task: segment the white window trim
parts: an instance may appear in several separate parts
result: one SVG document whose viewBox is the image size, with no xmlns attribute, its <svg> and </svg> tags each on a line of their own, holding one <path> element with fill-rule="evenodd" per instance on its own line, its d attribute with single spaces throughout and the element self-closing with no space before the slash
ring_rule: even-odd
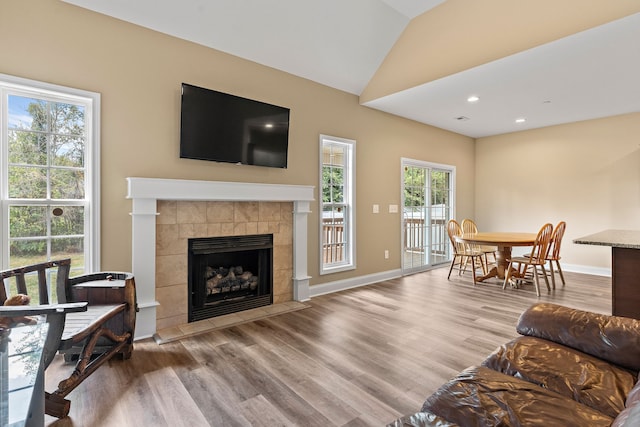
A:
<svg viewBox="0 0 640 427">
<path fill-rule="evenodd" d="M 100 248 L 100 152 L 100 105 L 101 95 L 97 93 L 8 75 L 0 74 L 0 99 L 4 99 L 5 91 L 25 91 L 31 94 L 37 93 L 44 97 L 63 97 L 67 99 L 75 98 L 80 102 L 88 105 L 86 114 L 91 118 L 88 122 L 87 136 L 91 142 L 86 146 L 85 157 L 85 175 L 88 205 L 84 215 L 88 225 L 87 230 L 89 236 L 90 248 L 85 248 L 85 269 L 87 273 L 100 271 L 100 261 L 101 257 Z M 2 268 L 8 268 L 9 256 L 8 251 L 4 244 L 9 238 L 8 219 L 4 217 L 5 207 L 0 208 L 0 241 L 3 245 L 0 249 Z M 8 113 L 0 104 L 0 129 L 4 129 L 8 119 Z M 0 145 L 2 153 L 6 152 L 7 143 L 4 131 L 0 138 Z M 3 204 L 7 201 L 6 184 L 0 190 Z M 8 167 L 6 156 L 2 156 L 2 171 Z"/>
<path fill-rule="evenodd" d="M 356 184 L 355 180 L 356 172 L 356 141 L 354 140 L 337 137 L 321 134 L 319 138 L 319 224 L 319 274 L 322 275 L 352 270 L 356 269 L 356 226 L 355 222 L 356 214 Z M 348 155 L 346 166 L 348 170 L 346 180 L 345 191 L 348 192 L 344 196 L 348 203 L 349 209 L 347 233 L 348 245 L 347 244 L 348 261 L 344 263 L 334 264 L 325 264 L 323 261 L 323 220 L 322 222 L 323 208 L 322 194 L 323 182 L 322 174 L 323 166 L 323 146 L 325 141 L 341 144 L 349 146 Z M 343 219 L 346 223 L 347 218 Z"/>
</svg>

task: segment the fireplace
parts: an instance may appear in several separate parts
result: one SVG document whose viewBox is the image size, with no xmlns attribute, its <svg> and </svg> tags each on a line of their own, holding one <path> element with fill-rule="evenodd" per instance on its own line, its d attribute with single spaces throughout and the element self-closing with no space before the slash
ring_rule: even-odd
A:
<svg viewBox="0 0 640 427">
<path fill-rule="evenodd" d="M 188 239 L 188 265 L 189 279 L 188 283 L 189 299 L 188 321 L 191 322 L 273 304 L 273 234 L 268 234 L 196 238 Z"/>
<path fill-rule="evenodd" d="M 307 222 L 314 191 L 314 186 L 236 182 L 202 181 L 171 179 L 127 177 L 127 198 L 132 199 L 132 271 L 136 277 L 139 311 L 136 324 L 136 339 L 151 337 L 157 330 L 175 327 L 188 323 L 188 306 L 187 239 L 198 237 L 274 233 L 274 285 L 273 294 L 274 304 L 290 300 L 305 301 L 309 299 L 309 283 L 311 278 L 307 273 Z M 213 204 L 258 206 L 258 214 L 244 215 L 248 209 L 235 209 L 232 216 L 209 221 L 209 214 L 228 210 L 209 207 Z M 288 267 L 282 269 L 278 267 L 284 259 Z M 287 220 L 278 225 L 277 215 Z M 281 206 L 273 215 L 270 207 Z"/>
</svg>

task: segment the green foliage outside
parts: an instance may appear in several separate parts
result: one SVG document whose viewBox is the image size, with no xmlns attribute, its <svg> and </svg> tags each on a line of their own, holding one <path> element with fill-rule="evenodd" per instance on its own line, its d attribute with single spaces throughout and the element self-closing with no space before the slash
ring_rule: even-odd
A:
<svg viewBox="0 0 640 427">
<path fill-rule="evenodd" d="M 85 129 L 84 106 L 13 96 L 9 96 L 10 116 L 8 132 L 8 170 L 9 198 L 16 200 L 9 209 L 10 257 L 12 266 L 16 266 L 45 261 L 49 258 L 74 257 L 83 265 L 84 239 L 84 173 Z M 39 200 L 52 200 L 52 203 L 21 205 L 16 199 Z M 54 200 L 79 201 L 77 207 L 66 203 L 56 204 Z"/>
<path fill-rule="evenodd" d="M 404 193 L 405 207 L 421 207 L 425 205 L 427 187 L 426 184 L 429 183 L 431 194 L 431 206 L 438 205 L 449 205 L 449 177 L 450 173 L 446 171 L 439 171 L 435 170 L 429 171 L 423 168 L 406 167 L 404 175 Z"/>
</svg>

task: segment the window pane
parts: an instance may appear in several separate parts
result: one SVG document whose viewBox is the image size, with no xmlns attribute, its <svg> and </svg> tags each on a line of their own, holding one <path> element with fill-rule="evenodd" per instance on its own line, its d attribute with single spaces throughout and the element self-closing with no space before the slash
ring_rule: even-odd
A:
<svg viewBox="0 0 640 427">
<path fill-rule="evenodd" d="M 51 185 L 51 199 L 84 199 L 84 172 L 81 170 L 55 169 L 51 169 L 50 173 Z"/>
<path fill-rule="evenodd" d="M 82 137 L 57 135 L 53 137 L 53 141 L 51 149 L 52 153 L 51 162 L 52 166 L 59 166 L 82 167 L 84 164 L 84 159 L 85 139 Z"/>
<path fill-rule="evenodd" d="M 84 134 L 85 127 L 84 122 L 84 107 L 77 105 L 61 103 L 51 103 L 52 127 L 51 132 L 60 134 L 73 135 L 79 136 Z"/>
<path fill-rule="evenodd" d="M 10 166 L 8 171 L 9 177 L 9 198 L 21 198 L 42 199 L 46 198 L 46 169 L 37 167 L 28 167 Z"/>
<path fill-rule="evenodd" d="M 47 138 L 45 134 L 27 131 L 9 131 L 8 134 L 9 163 L 14 163 L 34 165 L 46 165 L 47 161 Z"/>
<path fill-rule="evenodd" d="M 82 235 L 84 232 L 84 207 L 80 206 L 53 206 L 50 208 L 51 216 L 51 236 L 77 235 Z"/>
<path fill-rule="evenodd" d="M 84 261 L 82 256 L 84 252 L 83 241 L 85 240 L 81 237 L 76 238 L 52 238 L 51 243 L 51 259 L 73 258 L 72 264 L 74 267 L 78 267 L 80 262 L 80 265 L 84 265 Z M 80 261 L 76 262 L 76 260 L 80 260 Z"/>
<path fill-rule="evenodd" d="M 9 226 L 10 238 L 30 237 L 41 236 L 46 236 L 46 232 L 47 228 L 46 223 L 46 206 L 11 206 L 9 209 Z"/>
<path fill-rule="evenodd" d="M 47 121 L 47 101 L 31 98 L 27 98 L 19 96 L 9 95 L 8 100 L 8 122 L 9 128 L 18 129 L 28 129 L 42 131 L 48 130 Z"/>
<path fill-rule="evenodd" d="M 10 240 L 10 267 L 13 268 L 36 263 L 45 262 L 47 259 L 47 245 L 45 239 L 38 239 L 34 240 Z"/>
</svg>

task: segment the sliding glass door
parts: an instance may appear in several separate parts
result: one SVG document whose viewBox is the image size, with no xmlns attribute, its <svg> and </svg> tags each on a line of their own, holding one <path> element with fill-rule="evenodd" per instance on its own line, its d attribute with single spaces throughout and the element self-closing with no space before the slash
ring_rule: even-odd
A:
<svg viewBox="0 0 640 427">
<path fill-rule="evenodd" d="M 402 229 L 403 248 L 402 267 L 403 274 L 409 274 L 425 270 L 436 265 L 449 262 L 450 258 L 450 246 L 446 228 L 447 221 L 453 217 L 454 207 L 455 181 L 455 167 L 402 158 L 402 174 L 403 178 L 402 187 L 403 202 Z"/>
</svg>

